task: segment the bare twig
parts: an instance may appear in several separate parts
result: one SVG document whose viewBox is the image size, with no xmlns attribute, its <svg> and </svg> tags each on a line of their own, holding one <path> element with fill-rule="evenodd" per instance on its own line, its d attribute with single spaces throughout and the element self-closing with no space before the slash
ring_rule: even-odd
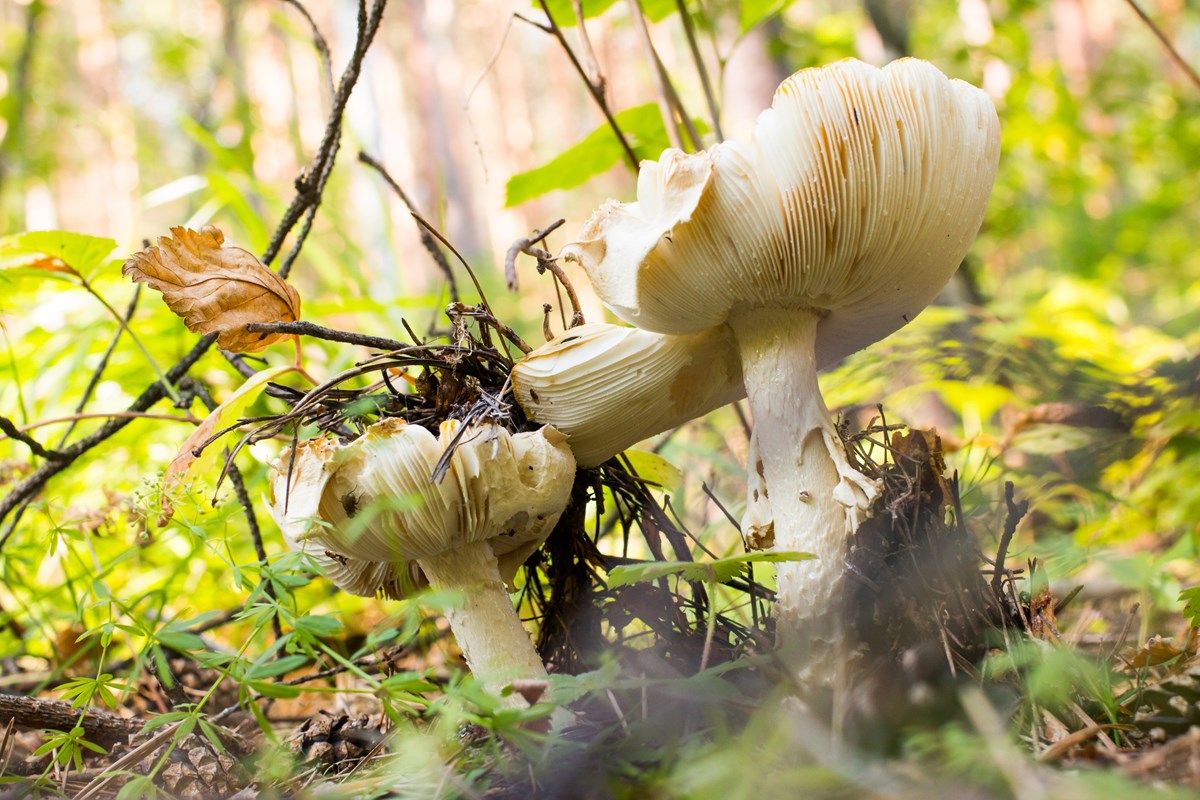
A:
<svg viewBox="0 0 1200 800">
<path fill-rule="evenodd" d="M 335 93 L 335 88 L 332 70 L 332 61 L 330 52 L 327 42 L 310 13 L 299 0 L 281 0 L 286 4 L 295 8 L 304 19 L 310 28 L 314 46 L 318 53 L 321 63 L 329 96 L 332 100 Z"/>
<path fill-rule="evenodd" d="M 89 419 L 122 419 L 131 421 L 137 419 L 146 419 L 181 422 L 196 425 L 200 424 L 201 420 L 189 414 L 181 415 L 123 411 L 124 412 L 102 412 L 80 413 L 42 419 L 20 427 L 21 432 L 27 432 L 34 429 L 54 424 L 71 423 Z"/>
<path fill-rule="evenodd" d="M 109 712 L 94 708 L 88 708 L 86 714 L 66 702 L 0 693 L 0 725 L 6 724 L 11 720 L 16 727 L 35 730 L 46 729 L 68 731 L 78 725 L 82 727 L 88 740 L 105 745 L 125 743 L 129 735 L 138 732 L 144 724 L 145 720 L 123 718 Z"/>
<path fill-rule="evenodd" d="M 559 219 L 544 229 L 535 231 L 528 237 L 516 240 L 507 250 L 505 260 L 505 274 L 508 288 L 515 291 L 520 287 L 516 268 L 516 257 L 522 253 L 536 257 L 534 253 L 530 252 L 530 248 L 544 240 L 547 236 L 565 223 L 565 219 Z"/>
<path fill-rule="evenodd" d="M 544 339 L 548 342 L 554 338 L 550 323 L 550 315 L 553 309 L 552 305 L 548 303 L 543 303 L 543 324 L 542 326 Z"/>
<path fill-rule="evenodd" d="M 572 309 L 572 317 L 568 327 L 576 327 L 585 323 L 584 317 L 578 296 L 573 286 L 557 261 L 547 250 L 534 246 L 566 221 L 560 219 L 541 231 L 536 231 L 529 237 L 517 240 L 507 251 L 505 262 L 505 270 L 509 288 L 516 289 L 518 285 L 516 266 L 516 258 L 520 253 L 536 258 L 538 274 L 550 272 L 567 293 Z"/>
<path fill-rule="evenodd" d="M 556 22 L 546 0 L 538 0 L 549 24 L 548 32 L 555 37 L 574 68 L 585 84 L 589 92 L 617 139 L 631 168 L 636 172 L 639 168 L 639 160 L 623 131 L 619 127 L 604 95 L 603 86 L 593 83 L 589 78 L 586 71 L 569 45 L 562 30 Z M 545 26 L 539 26 L 545 31 Z"/>
<path fill-rule="evenodd" d="M 1171 59 L 1196 87 L 1200 90 L 1200 75 L 1183 57 L 1174 46 L 1162 30 L 1146 13 L 1135 0 L 1124 0 L 1127 4 L 1158 39 L 1165 49 Z"/>
<path fill-rule="evenodd" d="M 1097 724 L 1093 724 L 1072 733 L 1053 743 L 1037 755 L 1037 760 L 1044 763 L 1055 761 L 1065 755 L 1071 748 L 1084 743 L 1104 730 L 1104 726 Z"/>
<path fill-rule="evenodd" d="M 98 384 L 121 337 L 131 321 L 139 301 L 143 284 L 135 284 L 134 292 L 123 316 L 125 324 L 119 325 L 101 359 L 91 376 L 87 385 L 75 409 L 76 414 L 82 413 L 90 399 L 93 392 Z M 58 446 L 62 447 L 76 427 L 77 421 L 72 421 L 60 438 Z"/>
<path fill-rule="evenodd" d="M 228 474 L 236 495 L 245 515 L 257 558 L 264 569 L 267 564 L 267 557 L 258 520 L 241 472 L 231 461 L 228 465 Z M 188 378 L 188 387 L 201 401 L 210 412 L 214 411 L 218 405 L 205 386 L 197 381 Z M 282 638 L 283 634 L 278 614 L 272 614 L 272 627 L 276 639 Z M 273 587 L 264 576 L 261 580 L 266 595 L 273 601 L 278 601 Z"/>
<path fill-rule="evenodd" d="M 1002 582 L 1006 573 L 1004 566 L 1009 546 L 1019 523 L 1028 511 L 1029 505 L 1027 499 L 1015 503 L 1014 496 L 1015 487 L 1011 481 L 1005 481 L 1005 490 L 1006 516 L 996 555 L 994 572 L 991 581 L 992 589 L 997 598 L 1002 596 Z"/>
<path fill-rule="evenodd" d="M 247 330 L 253 332 L 295 334 L 330 341 L 351 344 L 386 351 L 402 350 L 406 345 L 398 341 L 388 338 L 342 331 L 321 326 L 310 322 L 298 321 L 296 322 L 262 323 L 251 323 L 246 326 Z"/>
<path fill-rule="evenodd" d="M 703 150 L 703 142 L 697 130 L 691 117 L 686 110 L 666 68 L 653 45 L 651 43 L 651 51 L 654 58 L 654 64 L 660 79 L 664 87 L 669 101 L 677 114 L 678 118 L 695 150 Z"/>
<path fill-rule="evenodd" d="M 49 460 L 59 460 L 67 458 L 67 454 L 61 451 L 48 449 L 31 436 L 25 433 L 14 423 L 5 417 L 0 416 L 0 431 L 10 438 L 21 442 L 27 446 L 35 456 Z"/>
<path fill-rule="evenodd" d="M 587 69 L 589 80 L 597 86 L 602 94 L 606 91 L 606 81 L 600 70 L 599 63 L 587 32 L 582 0 L 572 0 L 572 6 L 575 14 L 583 56 L 583 62 Z"/>
<path fill-rule="evenodd" d="M 642 9 L 640 0 L 628 0 L 630 12 L 650 66 L 656 90 L 656 98 L 662 117 L 668 140 L 672 147 L 682 150 L 683 146 L 674 117 L 673 107 L 669 97 L 662 69 L 652 42 Z"/>
<path fill-rule="evenodd" d="M 254 508 L 241 473 L 236 466 L 231 464 L 229 470 L 229 478 L 234 488 L 235 494 L 246 518 L 256 555 L 264 570 L 268 562 L 261 531 Z M 266 576 L 259 577 L 265 593 L 274 603 L 278 600 L 273 586 Z M 271 619 L 272 627 L 276 640 L 282 638 L 283 634 L 278 613 L 273 613 Z"/>
<path fill-rule="evenodd" d="M 683 26 L 691 55 L 702 86 L 717 142 L 722 142 L 724 138 L 720 123 L 720 117 L 719 108 L 706 66 L 699 50 L 695 34 L 693 22 L 684 0 L 676 0 L 677 9 Z"/>
<path fill-rule="evenodd" d="M 457 302 L 460 298 L 457 283 L 449 262 L 433 237 L 425 225 L 418 223 L 418 229 L 421 242 L 447 280 L 451 300 Z M 419 220 L 420 216 L 412 200 L 381 163 L 364 152 L 360 151 L 358 155 L 358 160 L 376 170 L 392 190 L 401 200 L 413 216 Z"/>
<path fill-rule="evenodd" d="M 354 50 L 338 84 L 324 136 L 313 160 L 296 183 L 297 192 L 282 219 L 261 259 L 264 264 L 270 264 L 278 254 L 287 236 L 302 217 L 304 221 L 294 244 L 278 270 L 281 276 L 287 276 L 310 230 L 316 212 L 320 205 L 324 189 L 340 146 L 344 112 L 351 93 L 359 77 L 365 55 L 378 29 L 387 0 L 375 0 L 368 14 L 365 3 L 359 4 L 358 35 Z"/>
</svg>

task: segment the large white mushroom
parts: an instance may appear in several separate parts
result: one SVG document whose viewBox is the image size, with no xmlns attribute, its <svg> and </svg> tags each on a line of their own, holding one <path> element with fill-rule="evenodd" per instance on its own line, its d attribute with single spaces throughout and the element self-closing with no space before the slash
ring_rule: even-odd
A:
<svg viewBox="0 0 1200 800">
<path fill-rule="evenodd" d="M 547 673 L 505 590 L 522 562 L 546 539 L 568 502 L 576 464 L 563 435 L 551 427 L 512 435 L 496 424 L 482 424 L 461 432 L 457 420 L 443 423 L 438 438 L 422 427 L 387 418 L 369 427 L 362 436 L 345 446 L 330 438 L 309 440 L 278 460 L 272 485 L 271 511 L 290 543 L 314 556 L 330 579 L 353 594 L 399 597 L 424 584 L 462 593 L 463 603 L 447 610 L 448 620 L 470 669 L 485 687 L 496 693 L 516 679 L 544 679 Z M 460 436 L 441 481 L 431 479 L 434 468 L 456 435 Z M 520 695 L 512 694 L 508 702 L 522 705 Z"/>
<path fill-rule="evenodd" d="M 998 120 L 992 103 L 980 89 L 946 77 L 928 63 L 907 58 L 880 69 L 852 60 L 796 73 L 778 88 L 771 108 L 760 114 L 750 141 L 730 141 L 692 155 L 668 149 L 658 162 L 643 162 L 635 204 L 605 203 L 562 255 L 581 264 L 604 302 L 619 316 L 638 327 L 664 334 L 693 335 L 726 325 L 736 342 L 756 428 L 756 459 L 748 467 L 770 497 L 751 509 L 761 526 L 768 509 L 777 550 L 810 551 L 817 560 L 779 565 L 778 626 L 781 644 L 817 653 L 840 644 L 837 608 L 848 538 L 869 507 L 877 488 L 850 465 L 817 385 L 818 342 L 845 355 L 878 340 L 912 320 L 950 279 L 978 231 L 995 176 L 999 152 Z"/>
</svg>

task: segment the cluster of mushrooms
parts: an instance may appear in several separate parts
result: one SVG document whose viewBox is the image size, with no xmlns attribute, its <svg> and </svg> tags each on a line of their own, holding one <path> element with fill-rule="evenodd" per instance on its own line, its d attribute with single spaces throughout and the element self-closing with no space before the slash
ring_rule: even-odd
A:
<svg viewBox="0 0 1200 800">
<path fill-rule="evenodd" d="M 581 265 L 604 304 L 632 327 L 603 323 L 576 326 L 517 362 L 511 377 L 515 399 L 541 430 L 514 434 L 495 424 L 444 423 L 438 437 L 422 427 L 385 418 L 348 445 L 328 438 L 309 440 L 279 461 L 271 508 L 289 542 L 315 556 L 335 583 L 354 594 L 399 596 L 424 585 L 461 592 L 464 601 L 447 615 L 470 669 L 484 686 L 497 694 L 516 679 L 544 679 L 546 671 L 505 589 L 522 562 L 544 541 L 569 501 L 575 468 L 594 466 L 646 438 L 747 396 L 753 416 L 743 533 L 750 547 L 812 553 L 816 559 L 778 564 L 776 622 L 778 644 L 796 654 L 802 680 L 842 645 L 838 610 L 849 538 L 870 509 L 878 487 L 850 464 L 818 386 L 817 371 L 897 330 L 916 316 L 949 281 L 979 229 L 999 160 L 999 123 L 986 94 L 920 60 L 904 59 L 880 69 L 852 60 L 798 72 L 782 83 L 748 141 L 728 141 L 692 155 L 672 149 L 640 168 L 636 203 L 604 203 L 560 256 Z M 435 482 L 432 471 L 454 441 L 446 475 Z M 504 702 L 525 704 L 514 692 Z"/>
</svg>

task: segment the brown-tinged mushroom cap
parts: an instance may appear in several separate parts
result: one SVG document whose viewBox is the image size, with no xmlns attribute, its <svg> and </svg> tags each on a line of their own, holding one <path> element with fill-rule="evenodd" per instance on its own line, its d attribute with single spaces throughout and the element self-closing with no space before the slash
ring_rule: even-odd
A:
<svg viewBox="0 0 1200 800">
<path fill-rule="evenodd" d="M 947 78 L 926 62 L 906 58 L 879 69 L 853 59 L 796 73 L 778 88 L 772 107 L 760 115 L 751 142 L 729 141 L 691 156 L 669 149 L 657 163 L 643 163 L 636 204 L 606 203 L 585 226 L 579 241 L 562 250 L 564 257 L 582 264 L 603 300 L 619 316 L 643 329 L 678 334 L 706 330 L 725 321 L 733 309 L 765 305 L 798 306 L 823 316 L 817 335 L 825 361 L 835 360 L 889 334 L 913 319 L 936 295 L 956 269 L 980 225 L 996 171 L 999 149 L 998 121 L 991 101 L 978 88 Z"/>
<path fill-rule="evenodd" d="M 300 443 L 294 458 L 287 452 L 276 462 L 270 508 L 289 544 L 310 554 L 329 578 L 346 591 L 365 596 L 381 593 L 396 598 L 427 583 L 415 560 L 472 541 L 488 541 L 504 581 L 510 582 L 522 563 L 546 538 L 567 502 L 575 466 L 562 433 L 548 427 L 538 432 L 512 435 L 495 425 L 478 426 L 464 432 L 445 479 L 435 484 L 430 477 L 439 458 L 459 429 L 456 420 L 444 424 L 439 438 L 421 427 L 386 419 L 370 427 L 363 437 L 345 446 L 326 436 Z"/>
<path fill-rule="evenodd" d="M 472 673 L 491 691 L 500 692 L 515 679 L 545 680 L 546 671 L 505 590 L 505 582 L 547 536 L 570 499 L 576 464 L 563 435 L 551 427 L 514 435 L 494 424 L 478 424 L 463 430 L 456 420 L 442 424 L 439 438 L 423 428 L 389 418 L 371 425 L 363 435 L 346 446 L 327 438 L 306 443 L 277 464 L 271 509 L 289 541 L 316 555 L 332 579 L 349 590 L 364 595 L 370 588 L 397 596 L 418 583 L 404 578 L 417 574 L 435 588 L 457 592 L 462 599 L 444 610 Z M 449 447 L 448 468 L 440 481 L 432 480 L 435 468 Z M 503 705 L 521 707 L 528 703 L 517 693 L 500 698 Z"/>
<path fill-rule="evenodd" d="M 685 336 L 669 336 L 606 323 L 591 323 L 571 328 L 518 361 L 512 371 L 512 386 L 517 401 L 531 418 L 564 433 L 580 467 L 594 466 L 638 442 L 700 416 L 744 396 L 738 352 L 730 331 L 721 329 Z"/>
</svg>

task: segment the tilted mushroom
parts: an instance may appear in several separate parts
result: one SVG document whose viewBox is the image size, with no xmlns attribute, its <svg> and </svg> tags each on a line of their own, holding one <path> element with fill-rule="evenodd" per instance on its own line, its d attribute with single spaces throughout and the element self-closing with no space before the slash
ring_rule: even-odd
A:
<svg viewBox="0 0 1200 800">
<path fill-rule="evenodd" d="M 644 440 L 745 397 L 740 355 L 731 329 L 722 325 L 700 333 L 675 336 L 610 323 L 592 323 L 570 328 L 517 361 L 510 376 L 516 400 L 530 418 L 564 432 L 580 467 L 592 467 Z M 817 342 L 817 367 L 827 369 L 850 352 L 845 338 L 829 338 L 819 328 Z"/>
<path fill-rule="evenodd" d="M 719 329 L 688 336 L 666 336 L 629 327 L 602 323 L 591 323 L 571 328 L 518 361 L 510 374 L 514 396 L 530 418 L 564 432 L 580 467 L 595 466 L 637 442 L 701 416 L 744 395 L 736 345 L 731 335 Z"/>
<path fill-rule="evenodd" d="M 837 607 L 848 539 L 872 501 L 877 487 L 851 467 L 817 385 L 817 342 L 839 342 L 847 354 L 885 336 L 912 320 L 949 280 L 979 229 L 998 163 L 998 120 L 992 103 L 981 90 L 946 77 L 926 62 L 904 59 L 881 70 L 853 60 L 799 72 L 779 86 L 771 108 L 760 114 L 751 141 L 729 141 L 692 156 L 668 149 L 658 162 L 642 163 L 636 204 L 604 204 L 562 255 L 583 265 L 602 300 L 620 317 L 646 330 L 688 336 L 727 325 L 737 343 L 756 428 L 757 457 L 749 472 L 762 477 L 776 549 L 812 552 L 818 559 L 779 565 L 779 643 L 815 653 L 840 644 Z M 751 508 L 763 524 L 764 507 Z"/>
<path fill-rule="evenodd" d="M 400 597 L 426 581 L 435 588 L 461 591 L 464 603 L 446 611 L 451 627 L 473 674 L 494 693 L 516 679 L 538 679 L 547 676 L 543 665 L 508 596 L 506 586 L 526 558 L 546 539 L 568 502 L 576 464 L 562 434 L 551 427 L 514 435 L 495 424 L 475 425 L 461 431 L 458 421 L 443 422 L 439 438 L 420 426 L 387 418 L 370 426 L 362 436 L 345 446 L 330 438 L 311 439 L 278 460 L 272 485 L 271 511 L 290 543 L 314 555 L 331 579 L 351 593 Z M 440 457 L 460 433 L 443 478 L 435 483 L 431 476 Z M 507 702 L 524 703 L 515 693 Z"/>
</svg>

